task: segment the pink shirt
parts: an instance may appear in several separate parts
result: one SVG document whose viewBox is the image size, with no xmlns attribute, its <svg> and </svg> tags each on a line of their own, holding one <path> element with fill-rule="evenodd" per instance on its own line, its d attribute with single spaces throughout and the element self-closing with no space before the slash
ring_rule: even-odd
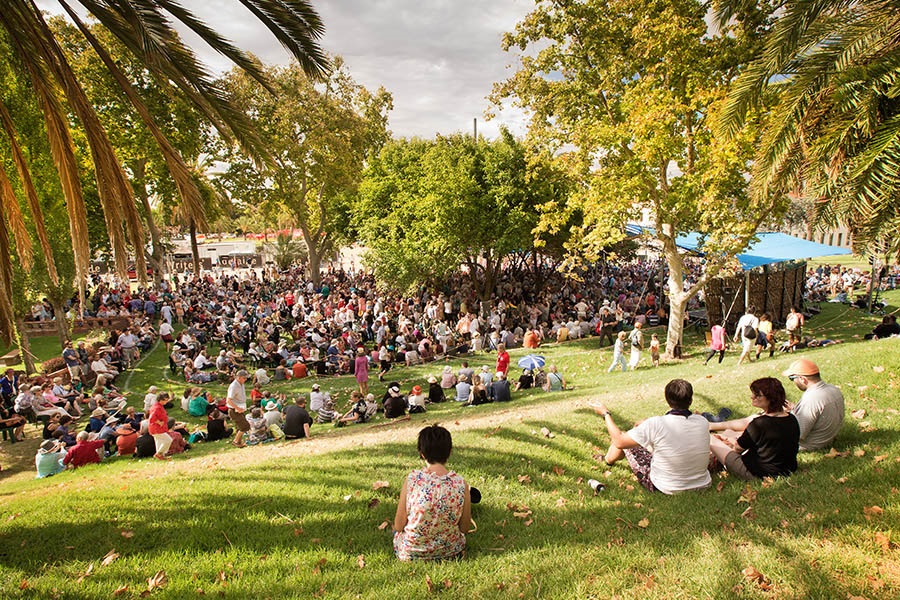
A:
<svg viewBox="0 0 900 600">
<path fill-rule="evenodd" d="M 711 350 L 720 351 L 725 349 L 725 340 L 726 332 L 723 326 L 716 324 L 711 329 L 711 341 L 710 348 Z"/>
</svg>

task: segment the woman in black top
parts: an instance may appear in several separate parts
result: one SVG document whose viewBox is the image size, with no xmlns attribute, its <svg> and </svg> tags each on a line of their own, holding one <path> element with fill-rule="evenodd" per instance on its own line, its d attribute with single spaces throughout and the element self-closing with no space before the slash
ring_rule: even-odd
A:
<svg viewBox="0 0 900 600">
<path fill-rule="evenodd" d="M 752 405 L 764 411 L 749 422 L 743 432 L 728 430 L 713 435 L 710 446 L 713 453 L 729 472 L 739 479 L 750 480 L 767 477 L 788 476 L 797 469 L 797 457 L 800 433 L 799 424 L 795 416 L 787 411 L 786 395 L 782 384 L 778 379 L 768 377 L 754 380 L 750 385 Z"/>
</svg>

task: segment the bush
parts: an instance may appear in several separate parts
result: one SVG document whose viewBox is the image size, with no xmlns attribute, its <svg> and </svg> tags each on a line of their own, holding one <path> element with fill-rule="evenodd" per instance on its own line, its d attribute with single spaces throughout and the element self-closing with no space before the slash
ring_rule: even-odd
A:
<svg viewBox="0 0 900 600">
<path fill-rule="evenodd" d="M 62 357 L 54 357 L 42 363 L 42 370 L 44 374 L 49 374 L 59 370 L 65 368 L 65 363 Z"/>
</svg>

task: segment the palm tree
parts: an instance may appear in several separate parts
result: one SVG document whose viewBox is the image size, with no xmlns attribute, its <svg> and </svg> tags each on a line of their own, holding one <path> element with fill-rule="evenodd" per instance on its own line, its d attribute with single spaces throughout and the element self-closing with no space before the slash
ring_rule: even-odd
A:
<svg viewBox="0 0 900 600">
<path fill-rule="evenodd" d="M 90 265 L 87 219 L 67 106 L 80 123 L 90 149 L 98 190 L 118 273 L 125 277 L 130 241 L 138 274 L 145 275 L 144 233 L 131 186 L 101 123 L 45 19 L 32 0 L 5 0 L 0 15 L 0 34 L 5 36 L 13 50 L 13 66 L 30 82 L 42 112 L 53 159 L 58 172 L 67 207 L 77 280 L 81 291 Z M 176 88 L 213 124 L 226 141 L 237 141 L 259 161 L 270 159 L 264 145 L 241 110 L 232 105 L 190 48 L 183 44 L 173 25 L 176 20 L 273 92 L 260 63 L 214 31 L 176 0 L 78 0 L 79 4 L 113 34 L 166 89 Z M 324 25 L 308 0 L 238 0 L 290 51 L 310 77 L 319 78 L 329 71 L 328 61 L 317 41 L 324 32 Z M 198 228 L 206 225 L 202 198 L 188 167 L 157 126 L 136 90 L 66 0 L 58 1 L 107 68 L 158 144 L 184 203 L 184 212 Z M 0 167 L 0 313 L 0 330 L 8 343 L 13 333 L 11 232 L 17 256 L 27 270 L 33 263 L 33 251 L 24 214 L 14 194 L 9 175 Z M 50 277 L 56 283 L 58 279 L 37 194 L 9 109 L 0 101 L 0 123 L 8 137 L 18 175 L 27 198 L 27 210 L 48 265 Z"/>
<path fill-rule="evenodd" d="M 842 222 L 852 230 L 858 248 L 887 235 L 895 240 L 894 252 L 900 247 L 900 203 L 900 13 L 894 0 L 802 0 L 780 4 L 778 11 L 768 10 L 771 24 L 764 33 L 761 53 L 736 80 L 722 127 L 724 133 L 734 133 L 749 119 L 761 116 L 766 127 L 753 169 L 753 189 L 760 195 L 794 193 L 813 202 L 816 221 L 832 225 Z M 741 0 L 720 0 L 715 7 L 720 25 L 751 20 L 758 5 Z M 755 23 L 762 22 L 755 12 Z"/>
</svg>

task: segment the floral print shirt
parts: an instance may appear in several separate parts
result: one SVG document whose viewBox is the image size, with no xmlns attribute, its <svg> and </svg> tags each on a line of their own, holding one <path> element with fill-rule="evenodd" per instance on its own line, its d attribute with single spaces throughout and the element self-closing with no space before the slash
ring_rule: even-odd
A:
<svg viewBox="0 0 900 600">
<path fill-rule="evenodd" d="M 458 524 L 462 514 L 466 490 L 466 486 L 462 477 L 451 471 L 444 475 L 439 476 L 423 470 L 415 470 L 407 476 L 407 523 L 403 531 L 396 532 L 394 538 L 394 550 L 399 560 L 431 560 L 449 558 L 459 555 L 465 548 L 466 541 L 465 536 L 459 529 Z"/>
</svg>

